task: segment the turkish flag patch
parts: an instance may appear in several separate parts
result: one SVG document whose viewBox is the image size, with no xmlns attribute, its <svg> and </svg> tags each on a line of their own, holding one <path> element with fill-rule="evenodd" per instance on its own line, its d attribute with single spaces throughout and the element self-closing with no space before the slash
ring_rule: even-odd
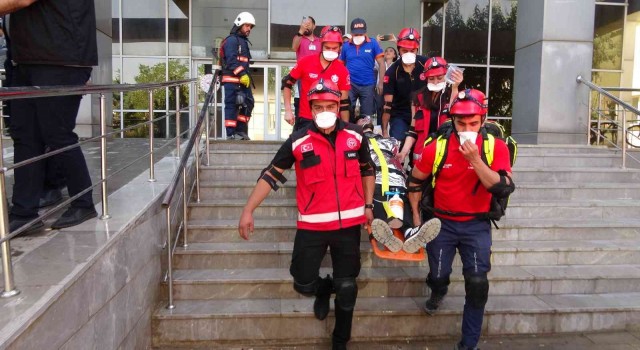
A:
<svg viewBox="0 0 640 350">
<path fill-rule="evenodd" d="M 313 144 L 309 143 L 305 144 L 304 143 L 301 147 L 301 151 L 304 153 L 306 152 L 313 151 Z"/>
</svg>

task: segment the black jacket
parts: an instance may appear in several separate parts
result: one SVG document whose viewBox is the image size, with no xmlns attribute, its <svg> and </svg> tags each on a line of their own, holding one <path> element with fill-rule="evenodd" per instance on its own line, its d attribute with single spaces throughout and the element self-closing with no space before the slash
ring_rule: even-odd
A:
<svg viewBox="0 0 640 350">
<path fill-rule="evenodd" d="M 27 7 L 12 13 L 10 28 L 12 57 L 17 64 L 39 64 L 77 66 L 94 66 L 98 64 L 98 59 L 96 37 L 96 18 L 94 0 L 50 0 L 46 1 L 38 1 Z"/>
</svg>

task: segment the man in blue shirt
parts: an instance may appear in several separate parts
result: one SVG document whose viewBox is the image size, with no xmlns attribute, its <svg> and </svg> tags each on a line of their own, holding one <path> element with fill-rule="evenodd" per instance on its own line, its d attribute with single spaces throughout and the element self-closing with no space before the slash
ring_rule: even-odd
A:
<svg viewBox="0 0 640 350">
<path fill-rule="evenodd" d="M 351 77 L 351 89 L 349 94 L 351 106 L 355 107 L 358 98 L 360 102 L 360 116 L 372 116 L 375 112 L 374 101 L 375 97 L 376 81 L 379 81 L 378 91 L 382 91 L 382 84 L 384 75 L 384 71 L 380 70 L 378 80 L 375 74 L 375 63 L 378 62 L 379 66 L 384 66 L 383 58 L 384 53 L 376 40 L 371 38 L 366 35 L 367 29 L 366 22 L 360 18 L 356 18 L 351 23 L 350 29 L 352 37 L 350 41 L 344 44 L 341 53 L 341 60 L 344 61 Z"/>
</svg>

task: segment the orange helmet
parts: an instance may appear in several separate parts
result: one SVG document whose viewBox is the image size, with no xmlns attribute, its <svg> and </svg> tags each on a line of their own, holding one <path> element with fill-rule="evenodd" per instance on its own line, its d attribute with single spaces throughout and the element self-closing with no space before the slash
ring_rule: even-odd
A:
<svg viewBox="0 0 640 350">
<path fill-rule="evenodd" d="M 433 57 L 429 58 L 425 64 L 425 77 L 431 77 L 445 75 L 447 71 L 448 66 L 446 60 L 441 57 Z"/>
<path fill-rule="evenodd" d="M 334 101 L 339 104 L 341 97 L 341 93 L 337 85 L 330 80 L 326 81 L 322 78 L 316 82 L 312 86 L 313 88 L 307 93 L 309 104 L 314 100 Z"/>
<path fill-rule="evenodd" d="M 474 89 L 467 89 L 463 91 L 460 91 L 452 103 L 449 111 L 451 115 L 485 115 L 488 111 L 488 106 L 485 102 L 487 99 L 482 91 Z"/>
<path fill-rule="evenodd" d="M 335 26 L 325 26 L 321 31 L 321 35 L 320 35 L 322 43 L 327 42 L 334 42 L 342 44 L 343 42 L 342 37 L 342 33 L 339 27 Z"/>
<path fill-rule="evenodd" d="M 405 28 L 400 31 L 397 41 L 397 46 L 409 49 L 415 49 L 419 48 L 420 42 L 420 36 L 417 30 L 412 28 Z"/>
</svg>

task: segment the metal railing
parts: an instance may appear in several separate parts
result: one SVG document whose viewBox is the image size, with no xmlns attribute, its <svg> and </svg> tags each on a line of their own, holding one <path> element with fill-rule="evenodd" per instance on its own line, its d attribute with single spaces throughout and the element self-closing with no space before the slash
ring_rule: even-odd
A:
<svg viewBox="0 0 640 350">
<path fill-rule="evenodd" d="M 595 106 L 590 102 L 590 116 L 588 124 L 588 134 L 590 138 L 589 142 L 597 144 L 602 143 L 620 150 L 622 154 L 622 168 L 626 168 L 627 160 L 627 156 L 640 163 L 640 160 L 627 152 L 629 147 L 636 147 L 640 146 L 640 111 L 622 100 L 608 91 L 640 91 L 640 89 L 620 88 L 611 88 L 605 89 L 596 85 L 578 75 L 576 81 L 585 85 L 592 91 L 597 93 Z M 602 108 L 602 103 L 605 98 L 612 102 L 610 108 Z M 627 113 L 635 115 L 634 119 L 629 119 Z M 619 141 L 617 135 L 621 135 L 623 141 Z M 595 113 L 595 119 L 592 117 Z"/>
<path fill-rule="evenodd" d="M 4 165 L 4 152 L 0 160 L 0 247 L 2 262 L 4 285 L 4 290 L 0 293 L 0 297 L 9 297 L 19 294 L 19 290 L 15 286 L 10 244 L 10 240 L 28 229 L 38 221 L 48 217 L 77 198 L 90 191 L 97 186 L 101 186 L 102 206 L 101 220 L 106 220 L 110 218 L 109 212 L 107 186 L 108 180 L 125 170 L 144 158 L 149 156 L 149 181 L 155 181 L 154 153 L 166 147 L 175 143 L 176 152 L 179 156 L 182 137 L 192 130 L 198 131 L 201 121 L 196 128 L 180 130 L 180 120 L 182 111 L 192 108 L 197 114 L 197 89 L 196 78 L 183 80 L 146 84 L 92 85 L 70 86 L 34 87 L 0 88 L 0 101 L 27 98 L 96 94 L 100 95 L 100 135 L 54 151 L 7 166 Z M 30 164 L 100 139 L 100 181 L 56 206 L 50 209 L 13 232 L 9 232 L 9 225 L 5 177 L 6 173 L 16 168 Z M 123 130 L 128 130 L 148 126 L 149 130 L 149 152 L 135 159 L 121 168 L 107 175 L 107 138 L 119 134 L 122 130 L 107 132 L 106 117 L 107 110 L 105 94 L 110 94 L 118 92 L 141 91 L 147 90 L 149 94 L 149 117 L 147 121 L 132 125 Z M 153 100 L 153 93 L 155 89 L 176 88 L 176 110 L 154 119 Z M 176 136 L 154 150 L 154 137 L 153 126 L 156 122 L 174 115 L 176 119 Z M 190 85 L 195 93 L 195 106 L 180 107 L 180 89 L 181 85 Z M 195 132 L 191 136 L 190 143 L 192 149 L 194 136 Z M 3 150 L 2 140 L 0 136 L 0 150 Z"/>
<path fill-rule="evenodd" d="M 188 189 L 187 180 L 187 164 L 194 146 L 201 143 L 202 133 L 202 129 L 204 125 L 205 140 L 206 164 L 210 165 L 209 153 L 210 153 L 208 140 L 211 134 L 210 125 L 210 106 L 214 111 L 214 121 L 217 120 L 217 92 L 220 83 L 219 78 L 220 74 L 220 70 L 216 70 L 208 91 L 205 96 L 203 107 L 200 111 L 192 134 L 180 159 L 178 167 L 166 191 L 162 204 L 166 211 L 166 223 L 167 235 L 165 245 L 166 250 L 167 268 L 164 279 L 168 287 L 168 303 L 167 308 L 170 309 L 176 308 L 173 302 L 173 268 L 172 263 L 175 250 L 178 246 L 181 231 L 182 233 L 183 242 L 182 246 L 187 248 L 188 220 L 187 212 L 188 208 L 187 198 L 191 198 L 194 190 L 196 201 L 200 203 L 200 188 L 199 173 L 200 155 L 199 149 L 195 151 L 195 180 L 190 189 Z M 171 204 L 177 188 L 181 183 L 182 213 L 183 220 L 178 225 L 174 225 L 174 218 L 172 214 Z M 174 238 L 172 227 L 177 226 Z"/>
</svg>

